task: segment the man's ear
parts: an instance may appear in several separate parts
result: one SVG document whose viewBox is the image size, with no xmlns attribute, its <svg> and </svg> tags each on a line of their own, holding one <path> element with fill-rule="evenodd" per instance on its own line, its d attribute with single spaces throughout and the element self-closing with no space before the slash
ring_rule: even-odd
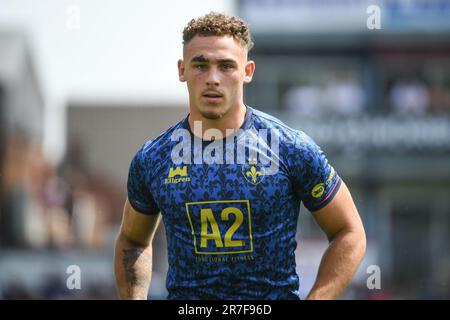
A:
<svg viewBox="0 0 450 320">
<path fill-rule="evenodd" d="M 244 83 L 250 83 L 252 80 L 253 75 L 255 71 L 255 62 L 251 60 L 249 60 L 246 64 L 245 68 L 245 72 Z"/>
<path fill-rule="evenodd" d="M 179 59 L 178 62 L 178 69 L 179 77 L 179 81 L 183 82 L 187 81 L 185 79 L 184 73 L 185 69 L 185 65 L 183 60 Z"/>
</svg>

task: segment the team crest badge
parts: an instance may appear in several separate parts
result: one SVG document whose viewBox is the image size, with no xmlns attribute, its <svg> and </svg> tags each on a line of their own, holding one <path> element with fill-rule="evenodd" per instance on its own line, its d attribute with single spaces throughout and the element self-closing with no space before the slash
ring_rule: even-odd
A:
<svg viewBox="0 0 450 320">
<path fill-rule="evenodd" d="M 256 159 L 249 159 L 249 160 L 248 164 L 243 164 L 242 167 L 242 173 L 245 179 L 249 182 L 255 185 L 259 184 L 264 178 L 265 176 L 265 171 L 264 167 L 260 164 L 257 163 Z"/>
</svg>

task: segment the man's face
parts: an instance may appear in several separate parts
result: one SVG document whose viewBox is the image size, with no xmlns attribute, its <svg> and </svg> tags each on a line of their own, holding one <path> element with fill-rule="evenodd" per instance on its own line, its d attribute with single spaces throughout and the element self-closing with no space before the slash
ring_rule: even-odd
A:
<svg viewBox="0 0 450 320">
<path fill-rule="evenodd" d="M 197 36 L 184 45 L 183 56 L 183 60 L 178 60 L 179 80 L 187 83 L 191 110 L 191 114 L 209 119 L 217 119 L 221 118 L 231 111 L 237 110 L 243 103 L 243 84 L 251 81 L 255 65 L 253 61 L 247 61 L 247 49 L 231 36 Z"/>
</svg>

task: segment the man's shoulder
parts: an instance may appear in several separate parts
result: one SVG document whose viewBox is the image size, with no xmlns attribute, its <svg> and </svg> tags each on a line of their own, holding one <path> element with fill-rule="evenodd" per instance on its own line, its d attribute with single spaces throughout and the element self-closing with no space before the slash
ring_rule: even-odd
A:
<svg viewBox="0 0 450 320">
<path fill-rule="evenodd" d="M 285 142 L 287 141 L 291 141 L 293 142 L 297 140 L 301 140 L 306 134 L 302 131 L 298 129 L 294 129 L 283 122 L 283 121 L 276 117 L 262 111 L 253 108 L 253 125 L 257 130 L 264 129 L 271 130 L 275 130 Z"/>
</svg>

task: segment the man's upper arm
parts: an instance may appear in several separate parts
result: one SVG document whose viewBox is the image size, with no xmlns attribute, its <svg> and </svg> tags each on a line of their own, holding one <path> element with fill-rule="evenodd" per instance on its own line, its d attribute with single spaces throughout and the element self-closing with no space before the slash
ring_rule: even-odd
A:
<svg viewBox="0 0 450 320">
<path fill-rule="evenodd" d="M 150 189 L 151 185 L 150 177 L 152 172 L 152 164 L 147 160 L 152 158 L 148 155 L 151 145 L 150 140 L 136 153 L 131 162 L 128 175 L 127 188 L 127 199 L 124 207 L 123 218 L 120 234 L 121 237 L 135 244 L 145 246 L 151 242 L 161 218 L 160 211 Z"/>
<path fill-rule="evenodd" d="M 137 211 L 132 207 L 127 198 L 124 208 L 122 225 L 121 226 L 121 236 L 125 237 L 125 239 L 131 242 L 135 243 L 139 245 L 146 245 L 150 244 L 153 239 L 154 235 L 159 224 L 161 219 L 161 214 L 144 214 Z"/>
<path fill-rule="evenodd" d="M 331 202 L 324 207 L 318 210 L 313 212 L 313 216 L 330 241 L 333 239 L 336 234 L 344 230 L 347 231 L 364 232 L 363 225 L 350 193 L 346 185 L 341 180 L 341 185 L 339 189 Z"/>
</svg>

